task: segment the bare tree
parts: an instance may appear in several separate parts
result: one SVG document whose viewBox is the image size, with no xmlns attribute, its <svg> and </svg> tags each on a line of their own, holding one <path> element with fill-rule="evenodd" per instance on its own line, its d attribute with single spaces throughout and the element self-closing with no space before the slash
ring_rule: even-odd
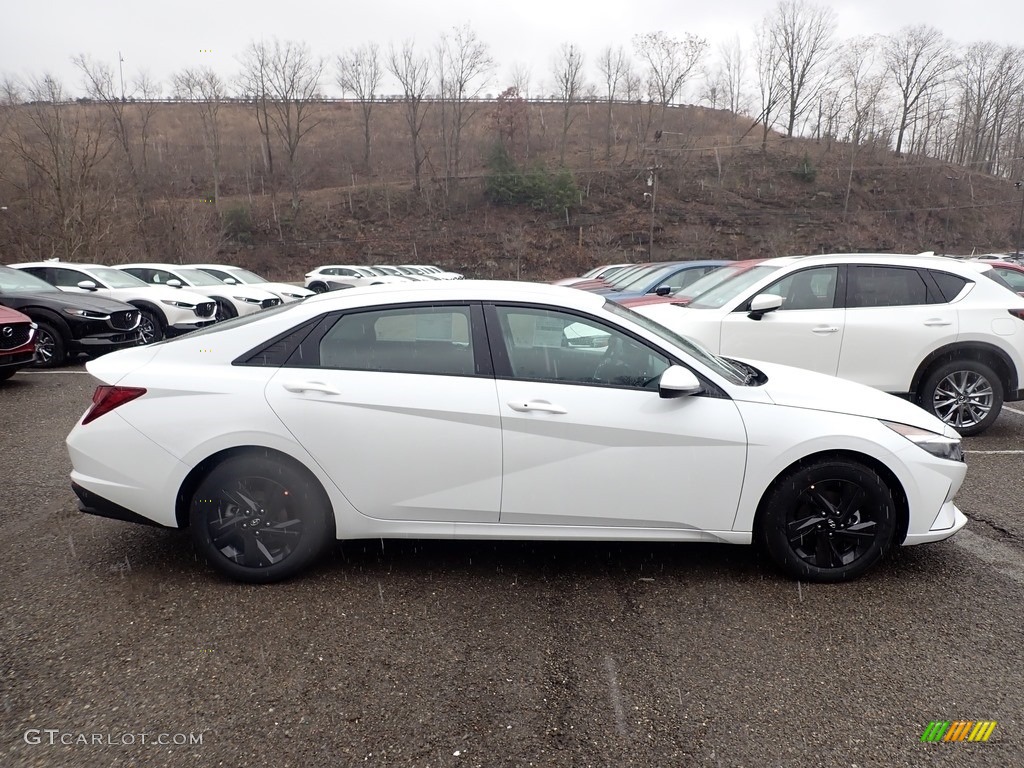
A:
<svg viewBox="0 0 1024 768">
<path fill-rule="evenodd" d="M 532 73 L 529 66 L 518 61 L 512 68 L 511 75 L 511 87 L 515 88 L 524 100 L 529 98 Z"/>
<path fill-rule="evenodd" d="M 885 64 L 897 87 L 901 100 L 895 149 L 896 154 L 902 153 L 906 131 L 915 127 L 920 117 L 918 110 L 922 97 L 931 92 L 948 77 L 956 62 L 951 45 L 937 29 L 924 25 L 905 27 L 895 35 L 886 38 L 883 51 Z"/>
<path fill-rule="evenodd" d="M 478 39 L 475 32 L 467 25 L 453 29 L 451 35 L 442 35 L 436 49 L 436 73 L 440 94 L 442 146 L 445 170 L 445 196 L 447 201 L 451 186 L 456 185 L 460 174 L 462 147 L 462 132 L 477 110 L 474 104 L 489 81 L 489 76 L 494 64 L 487 45 Z"/>
<path fill-rule="evenodd" d="M 879 131 L 879 114 L 883 106 L 885 87 L 885 71 L 880 55 L 882 41 L 876 36 L 852 38 L 844 43 L 837 58 L 837 73 L 848 98 L 847 105 L 850 141 L 855 149 L 867 138 L 874 138 Z"/>
<path fill-rule="evenodd" d="M 227 95 L 225 83 L 209 66 L 197 69 L 186 69 L 172 76 L 177 98 L 193 102 L 197 105 L 201 124 L 205 148 L 209 160 L 213 187 L 213 199 L 215 207 L 219 210 L 220 200 L 221 162 L 222 155 L 221 138 L 220 109 Z"/>
<path fill-rule="evenodd" d="M 324 64 L 323 59 L 313 56 L 307 44 L 289 41 L 282 42 L 275 38 L 269 45 L 263 41 L 251 43 L 244 56 L 242 77 L 247 89 L 253 85 L 258 104 L 262 106 L 264 122 L 260 129 L 268 136 L 267 124 L 272 127 L 283 147 L 288 164 L 292 210 L 298 211 L 300 204 L 299 194 L 300 178 L 298 155 L 302 141 L 320 122 L 318 105 L 320 81 L 323 74 Z"/>
<path fill-rule="evenodd" d="M 1009 132 L 1007 122 L 1011 117 L 1024 85 L 1024 60 L 1020 49 L 1010 46 L 999 46 L 993 43 L 976 43 L 967 47 L 956 73 L 956 81 L 960 99 L 956 153 L 952 159 L 958 163 L 978 166 L 980 170 L 992 173 L 999 172 L 1002 166 L 1008 165 L 1011 158 L 1003 158 L 1005 151 L 1004 143 Z"/>
<path fill-rule="evenodd" d="M 431 81 L 429 60 L 415 51 L 414 43 L 410 40 L 405 42 L 400 49 L 390 48 L 386 67 L 398 80 L 403 90 L 405 118 L 408 126 L 413 160 L 414 190 L 418 193 L 422 191 L 421 175 L 425 154 L 421 141 L 421 134 L 428 105 L 423 102 Z"/>
<path fill-rule="evenodd" d="M 580 100 L 584 89 L 583 73 L 584 57 L 579 48 L 572 43 L 563 43 L 555 57 L 552 70 L 555 80 L 555 95 L 562 103 L 562 131 L 560 143 L 560 164 L 565 165 L 565 153 L 568 133 L 575 118 L 572 107 Z"/>
<path fill-rule="evenodd" d="M 774 45 L 780 50 L 787 98 L 786 135 L 792 137 L 797 123 L 818 99 L 820 79 L 824 73 L 823 66 L 830 51 L 836 26 L 835 13 L 830 8 L 811 4 L 805 0 L 780 0 L 773 13 L 769 15 L 769 28 L 774 39 Z"/>
<path fill-rule="evenodd" d="M 344 93 L 351 93 L 358 99 L 362 114 L 364 141 L 364 168 L 368 173 L 371 167 L 371 117 L 377 93 L 383 74 L 378 46 L 371 42 L 351 50 L 337 57 L 337 83 Z"/>
<path fill-rule="evenodd" d="M 270 52 L 264 44 L 252 43 L 241 58 L 242 69 L 237 80 L 238 95 L 253 104 L 255 116 L 260 135 L 260 146 L 264 169 L 270 182 L 271 207 L 279 238 L 283 240 L 283 231 L 278 213 L 277 196 L 277 178 L 274 160 L 270 112 L 272 97 L 270 79 Z"/>
<path fill-rule="evenodd" d="M 48 74 L 27 82 L 24 90 L 28 103 L 21 106 L 12 117 L 5 135 L 5 142 L 23 170 L 16 174 L 13 167 L 4 168 L 2 176 L 27 204 L 28 228 L 33 234 L 21 239 L 25 244 L 31 243 L 37 258 L 98 259 L 100 246 L 111 233 L 113 186 L 101 172 L 102 164 L 116 144 L 95 106 L 68 107 L 66 94 L 60 82 Z M 18 91 L 5 88 L 5 101 Z"/>
<path fill-rule="evenodd" d="M 760 105 L 760 113 L 753 126 L 761 122 L 762 128 L 761 150 L 766 152 L 768 135 L 777 122 L 786 98 L 786 86 L 783 70 L 783 52 L 767 20 L 755 29 L 755 64 Z"/>
<path fill-rule="evenodd" d="M 746 62 L 741 41 L 738 35 L 731 40 L 720 45 L 719 50 L 725 101 L 729 110 L 735 114 L 739 114 L 744 109 L 743 82 L 745 76 Z"/>
<path fill-rule="evenodd" d="M 608 45 L 600 54 L 598 60 L 598 67 L 604 80 L 607 109 L 605 160 L 610 159 L 614 128 L 613 119 L 613 106 L 617 99 L 630 66 L 629 58 L 622 46 L 614 49 Z"/>
<path fill-rule="evenodd" d="M 663 128 L 665 115 L 668 105 L 676 102 L 685 83 L 700 63 L 709 45 L 705 39 L 688 33 L 680 40 L 671 37 L 659 31 L 635 36 L 633 42 L 639 57 L 647 65 L 647 80 L 649 96 L 661 106 L 661 114 L 660 123 Z"/>
</svg>

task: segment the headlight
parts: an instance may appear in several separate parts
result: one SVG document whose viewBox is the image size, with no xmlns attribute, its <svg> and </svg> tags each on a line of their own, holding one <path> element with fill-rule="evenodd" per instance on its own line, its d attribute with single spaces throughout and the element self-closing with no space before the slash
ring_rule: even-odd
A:
<svg viewBox="0 0 1024 768">
<path fill-rule="evenodd" d="M 262 303 L 261 300 L 247 297 L 236 296 L 232 298 L 236 299 L 235 300 L 250 304 L 254 304 L 258 305 Z"/>
<path fill-rule="evenodd" d="M 108 320 L 110 316 L 105 313 L 69 307 L 63 307 L 62 311 L 67 314 L 73 316 L 89 319 L 104 320 Z"/>
<path fill-rule="evenodd" d="M 948 460 L 961 462 L 965 460 L 961 445 L 961 440 L 926 430 L 895 422 L 881 421 L 884 425 L 906 438 L 934 456 Z"/>
<path fill-rule="evenodd" d="M 195 309 L 195 305 L 187 302 L 171 300 L 167 300 L 165 299 L 160 302 L 170 306 L 187 309 Z"/>
</svg>

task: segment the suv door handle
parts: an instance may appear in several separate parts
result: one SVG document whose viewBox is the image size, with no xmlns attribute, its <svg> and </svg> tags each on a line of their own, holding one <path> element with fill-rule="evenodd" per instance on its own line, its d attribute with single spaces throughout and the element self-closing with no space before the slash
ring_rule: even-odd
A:
<svg viewBox="0 0 1024 768">
<path fill-rule="evenodd" d="M 529 401 L 510 401 L 506 404 L 513 410 L 519 412 L 543 412 L 555 414 L 566 414 L 567 410 L 564 408 L 546 401 L 538 400 L 533 400 Z"/>
<path fill-rule="evenodd" d="M 829 334 L 834 333 L 839 331 L 839 328 L 835 326 L 818 326 L 811 329 L 813 333 L 822 334 Z"/>
<path fill-rule="evenodd" d="M 282 386 L 286 391 L 294 393 L 313 392 L 318 392 L 331 395 L 341 395 L 340 391 L 333 388 L 322 382 L 312 381 L 307 382 L 291 382 L 283 383 Z"/>
<path fill-rule="evenodd" d="M 937 327 L 953 325 L 951 320 L 939 318 L 932 318 L 924 321 L 924 325 L 930 327 Z"/>
</svg>

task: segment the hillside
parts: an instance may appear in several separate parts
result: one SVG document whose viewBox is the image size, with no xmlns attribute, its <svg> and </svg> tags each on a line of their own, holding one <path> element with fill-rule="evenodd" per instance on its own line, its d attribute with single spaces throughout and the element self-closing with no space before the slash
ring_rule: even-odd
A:
<svg viewBox="0 0 1024 768">
<path fill-rule="evenodd" d="M 463 137 L 459 174 L 445 178 L 437 108 L 427 112 L 420 193 L 414 191 L 410 144 L 401 102 L 374 106 L 371 164 L 364 165 L 361 116 L 357 104 L 324 104 L 297 157 L 298 211 L 293 210 L 279 151 L 277 200 L 268 193 L 268 175 L 252 108 L 237 103 L 221 106 L 221 197 L 215 209 L 200 120 L 191 104 L 154 104 L 147 129 L 143 221 L 132 226 L 115 145 L 96 180 L 96 199 L 108 188 L 113 203 L 93 214 L 102 236 L 87 240 L 74 257 L 115 262 L 138 258 L 146 249 L 154 259 L 236 262 L 278 279 L 297 280 L 311 267 L 325 263 L 433 263 L 476 277 L 549 279 L 609 261 L 713 257 L 742 258 L 827 251 L 984 252 L 1013 250 L 1022 193 L 1005 179 L 919 157 L 899 156 L 867 143 L 855 148 L 833 139 L 784 139 L 772 133 L 762 152 L 760 127 L 728 112 L 695 107 L 669 108 L 658 141 L 650 128 L 658 118 L 646 105 L 616 104 L 609 122 L 606 103 L 574 105 L 563 153 L 578 189 L 571 205 L 556 210 L 490 203 L 485 193 L 486 160 L 498 138 L 500 118 L 493 102 L 476 105 Z M 61 254 L 45 240 L 48 210 L 41 195 L 22 194 L 9 165 L 0 188 L 9 208 L 0 219 L 3 262 Z M 521 169 L 559 167 L 564 113 L 561 104 L 522 104 L 514 135 L 500 134 Z M 63 106 L 81 118 L 102 126 L 102 106 Z"/>
</svg>

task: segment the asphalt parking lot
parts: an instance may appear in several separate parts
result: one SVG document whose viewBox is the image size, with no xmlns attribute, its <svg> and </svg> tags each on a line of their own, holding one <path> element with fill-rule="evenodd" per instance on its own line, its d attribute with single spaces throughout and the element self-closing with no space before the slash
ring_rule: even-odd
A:
<svg viewBox="0 0 1024 768">
<path fill-rule="evenodd" d="M 804 585 L 782 578 L 751 548 L 703 545 L 377 541 L 339 544 L 331 558 L 304 579 L 256 588 L 223 581 L 195 558 L 187 535 L 80 515 L 69 487 L 64 438 L 89 401 L 95 382 L 80 368 L 19 374 L 0 388 L 0 542 L 0 766 L 772 766 L 1021 766 L 1024 757 L 1024 404 L 1012 404 L 986 436 L 965 441 L 970 469 L 958 501 L 972 522 L 952 541 L 906 550 L 859 581 L 835 586 Z M 920 736 L 931 721 L 997 721 L 989 742 L 921 743 Z"/>
</svg>

